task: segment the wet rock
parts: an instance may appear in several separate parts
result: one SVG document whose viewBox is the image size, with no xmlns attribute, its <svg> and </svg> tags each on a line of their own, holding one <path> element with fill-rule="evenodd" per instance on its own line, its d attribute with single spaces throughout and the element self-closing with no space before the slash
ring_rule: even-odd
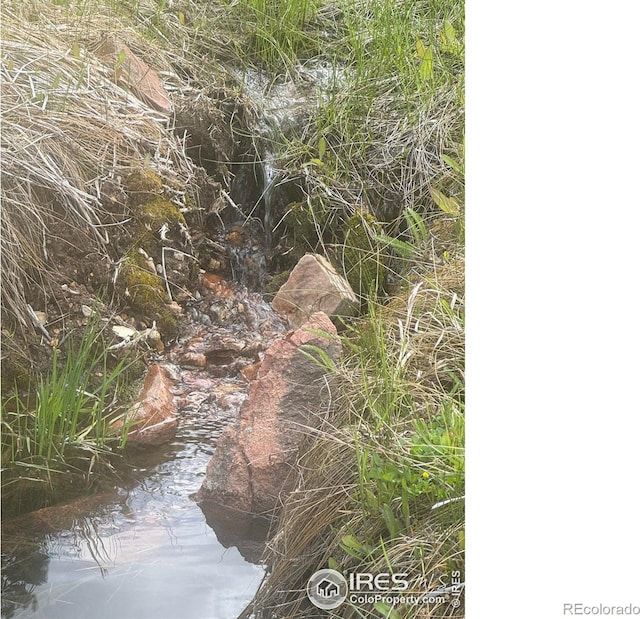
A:
<svg viewBox="0 0 640 619">
<path fill-rule="evenodd" d="M 204 287 L 213 292 L 216 296 L 224 298 L 234 298 L 235 294 L 233 289 L 221 276 L 214 273 L 205 273 L 202 278 L 202 282 Z"/>
<path fill-rule="evenodd" d="M 188 352 L 181 355 L 180 360 L 181 365 L 195 367 L 205 367 L 207 363 L 207 359 L 205 355 L 201 353 Z"/>
<path fill-rule="evenodd" d="M 208 465 L 205 478 L 195 498 L 207 516 L 214 521 L 220 506 L 236 512 L 238 517 L 254 515 L 271 516 L 276 513 L 284 496 L 294 488 L 297 480 L 296 467 L 299 446 L 305 434 L 305 427 L 318 426 L 327 395 L 323 369 L 302 351 L 301 346 L 312 345 L 323 349 L 331 359 L 337 359 L 341 351 L 340 342 L 330 337 L 321 336 L 317 332 L 336 333 L 335 327 L 324 313 L 319 312 L 312 315 L 304 326 L 277 341 L 267 350 L 258 370 L 256 379 L 250 384 L 248 396 L 242 407 L 239 420 L 235 426 L 227 428 L 218 441 L 216 450 Z"/>
<path fill-rule="evenodd" d="M 295 328 L 301 326 L 314 312 L 323 312 L 333 319 L 338 316 L 353 316 L 357 310 L 357 298 L 348 282 L 338 274 L 326 258 L 318 254 L 306 254 L 300 260 L 276 295 L 272 303 L 273 308 L 288 319 L 291 326 Z"/>
<path fill-rule="evenodd" d="M 130 410 L 126 417 L 133 415 L 134 420 L 127 441 L 129 445 L 161 445 L 172 439 L 175 435 L 177 426 L 176 407 L 171 389 L 172 383 L 168 372 L 158 364 L 153 364 L 150 368 L 142 388 L 135 403 Z M 121 427 L 123 422 L 118 422 L 114 427 Z"/>
</svg>

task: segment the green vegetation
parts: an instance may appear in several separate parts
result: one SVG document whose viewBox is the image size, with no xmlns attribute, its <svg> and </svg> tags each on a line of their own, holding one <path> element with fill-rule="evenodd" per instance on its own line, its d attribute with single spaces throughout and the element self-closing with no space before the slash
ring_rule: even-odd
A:
<svg viewBox="0 0 640 619">
<path fill-rule="evenodd" d="M 256 596 L 255 607 L 277 609 L 279 618 L 304 616 L 306 600 L 296 594 L 315 570 L 330 566 L 343 572 L 407 572 L 418 589 L 432 591 L 464 578 L 464 81 L 464 6 L 455 0 L 395 2 L 390 0 L 340 1 L 320 4 L 304 28 L 307 39 L 316 37 L 317 46 L 305 45 L 294 59 L 282 46 L 259 56 L 272 70 L 291 75 L 297 61 L 312 68 L 324 60 L 330 65 L 331 78 L 306 126 L 282 141 L 281 166 L 283 174 L 303 179 L 307 199 L 290 204 L 281 220 L 290 227 L 292 255 L 320 248 L 343 271 L 367 308 L 364 317 L 348 325 L 341 338 L 347 355 L 338 368 L 326 367 L 333 379 L 332 400 L 336 409 L 323 432 L 311 438 L 301 462 L 303 477 L 300 488 L 287 499 L 267 557 L 272 573 Z M 426 611 L 417 606 L 391 608 L 382 604 L 344 605 L 330 613 L 337 617 L 463 617 L 465 609 L 449 600 Z M 269 29 L 269 22 L 256 15 L 257 22 L 246 21 L 240 31 Z M 302 39 L 285 30 L 270 38 Z M 247 4 L 241 1 L 233 6 L 238 12 Z"/>
<path fill-rule="evenodd" d="M 234 3 L 231 7 L 243 21 L 248 20 L 254 27 L 250 40 L 250 48 L 257 58 L 272 66 L 292 66 L 300 56 L 305 56 L 318 51 L 318 39 L 305 28 L 315 17 L 319 4 L 319 0 L 284 0 L 280 3 L 269 0 L 244 0 L 239 3 Z"/>
<path fill-rule="evenodd" d="M 330 566 L 342 571 L 407 572 L 427 590 L 436 589 L 464 567 L 464 4 L 459 0 L 185 0 L 181 2 L 64 0 L 53 2 L 3 2 L 3 16 L 31 32 L 32 44 L 27 54 L 9 28 L 3 34 L 3 164 L 12 174 L 3 179 L 3 264 L 4 304 L 25 329 L 26 283 L 47 268 L 41 251 L 49 237 L 48 221 L 65 221 L 91 238 L 91 250 L 105 258 L 108 252 L 104 226 L 130 216 L 139 228 L 182 222 L 180 210 L 164 199 L 171 166 L 191 178 L 192 169 L 179 145 L 160 130 L 147 109 L 128 100 L 110 80 L 112 74 L 89 55 L 100 31 L 128 33 L 127 45 L 167 75 L 179 94 L 190 88 L 213 109 L 230 109 L 228 125 L 248 131 L 258 111 L 238 101 L 245 86 L 235 83 L 236 101 L 212 91 L 211 82 L 232 81 L 222 64 L 239 73 L 268 75 L 269 87 L 291 80 L 312 98 L 306 122 L 278 136 L 280 184 L 296 183 L 305 193 L 273 214 L 281 253 L 294 263 L 306 250 L 322 251 L 346 275 L 361 298 L 364 315 L 341 333 L 345 357 L 338 367 L 328 366 L 334 408 L 322 431 L 308 438 L 300 487 L 287 499 L 267 557 L 271 572 L 255 599 L 257 607 L 283 619 L 305 616 L 308 602 L 301 592 L 313 571 Z M 83 382 L 98 370 L 111 388 L 120 380 L 102 368 L 106 359 L 80 346 L 64 361 L 54 353 L 52 372 L 39 381 L 34 402 L 14 398 L 3 410 L 3 462 L 27 462 L 29 474 L 78 448 L 97 453 L 111 445 L 103 420 L 118 413 L 101 386 Z M 176 321 L 166 308 L 165 282 L 142 263 L 135 239 L 118 275 L 121 296 L 147 320 L 158 320 L 163 337 L 175 332 Z M 428 609 L 346 604 L 329 614 L 336 617 L 463 617 L 465 609 L 447 603 Z M 90 190 L 108 176 L 124 178 L 128 204 L 115 203 L 108 214 Z M 85 395 L 72 405 L 58 391 Z M 66 20 L 72 25 L 53 34 L 55 20 Z M 92 75 L 100 76 L 99 85 L 85 83 Z M 174 162 L 162 171 L 157 161 Z M 222 169 L 228 161 L 211 162 Z"/>
<path fill-rule="evenodd" d="M 15 389 L 11 395 L 3 394 L 1 423 L 2 439 L 3 493 L 11 495 L 14 490 L 19 494 L 23 489 L 24 481 L 47 486 L 46 490 L 53 490 L 56 476 L 74 471 L 80 475 L 91 470 L 100 458 L 105 456 L 115 448 L 122 448 L 126 442 L 127 426 L 114 431 L 112 424 L 124 415 L 122 396 L 130 379 L 129 372 L 136 362 L 135 358 L 112 359 L 98 320 L 94 318 L 81 334 L 70 333 L 65 344 L 54 347 L 50 371 L 35 378 L 33 386 L 24 392 Z"/>
</svg>

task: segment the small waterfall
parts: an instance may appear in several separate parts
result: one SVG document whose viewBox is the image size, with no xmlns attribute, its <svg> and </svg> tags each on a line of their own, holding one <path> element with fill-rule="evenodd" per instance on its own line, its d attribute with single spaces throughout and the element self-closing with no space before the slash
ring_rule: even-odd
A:
<svg viewBox="0 0 640 619">
<path fill-rule="evenodd" d="M 246 240 L 228 248 L 234 278 L 253 289 L 259 289 L 283 230 L 279 225 L 290 203 L 302 200 L 304 194 L 299 180 L 288 178 L 282 173 L 281 155 L 285 150 L 285 141 L 302 134 L 308 123 L 311 112 L 321 100 L 326 99 L 328 92 L 337 89 L 344 78 L 343 70 L 320 64 L 295 68 L 296 78 L 281 78 L 275 81 L 263 72 L 253 69 L 237 72 L 235 76 L 243 88 L 245 103 L 255 121 L 247 127 L 250 134 L 245 136 L 234 157 L 236 164 L 232 170 L 235 176 L 230 192 L 232 200 L 238 207 L 229 223 L 242 226 Z"/>
<path fill-rule="evenodd" d="M 233 197 L 242 205 L 243 212 L 250 217 L 258 217 L 263 224 L 265 245 L 268 251 L 274 245 L 273 231 L 283 213 L 280 212 L 288 203 L 297 199 L 300 189 L 282 177 L 279 167 L 279 159 L 283 146 L 283 140 L 301 130 L 306 124 L 310 111 L 316 103 L 316 91 L 310 88 L 303 92 L 297 84 L 290 79 L 275 82 L 266 78 L 264 73 L 254 70 L 248 70 L 235 76 L 243 85 L 245 96 L 250 106 L 256 110 L 257 120 L 254 127 L 250 127 L 253 133 L 252 140 L 254 151 L 253 161 L 246 161 L 241 165 L 252 166 L 252 175 L 236 171 L 246 177 L 251 176 L 257 185 L 257 191 L 252 194 L 257 197 L 248 204 L 246 200 L 247 192 Z"/>
<path fill-rule="evenodd" d="M 272 244 L 274 227 L 276 223 L 275 218 L 275 202 L 277 183 L 280 178 L 280 174 L 278 170 L 278 142 L 282 127 L 276 115 L 265 112 L 260 126 L 262 130 L 261 135 L 261 143 L 263 150 L 260 154 L 260 162 L 262 170 L 263 184 L 260 201 L 262 202 L 262 219 L 264 226 L 266 248 L 271 250 Z"/>
</svg>

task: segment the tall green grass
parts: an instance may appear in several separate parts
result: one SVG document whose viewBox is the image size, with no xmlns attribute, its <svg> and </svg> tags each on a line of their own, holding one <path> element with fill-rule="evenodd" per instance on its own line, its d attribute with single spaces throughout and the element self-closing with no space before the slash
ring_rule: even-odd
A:
<svg viewBox="0 0 640 619">
<path fill-rule="evenodd" d="M 344 400 L 354 421 L 354 437 L 357 453 L 361 505 L 365 511 L 384 520 L 389 534 L 393 537 L 400 531 L 411 531 L 414 515 L 422 516 L 421 504 L 460 498 L 464 493 L 464 411 L 462 353 L 463 314 L 460 305 L 451 310 L 451 299 L 423 280 L 406 293 L 402 315 L 372 303 L 367 317 L 348 335 L 347 344 L 351 351 L 350 359 L 343 371 L 352 387 L 345 391 Z M 432 293 L 436 300 L 427 300 Z"/>
<path fill-rule="evenodd" d="M 94 456 L 125 445 L 128 428 L 116 431 L 111 429 L 112 423 L 123 415 L 121 395 L 128 382 L 127 372 L 136 360 L 126 357 L 115 361 L 111 357 L 97 319 L 93 319 L 81 334 L 71 333 L 65 351 L 54 348 L 50 369 L 35 379 L 33 385 L 24 393 L 15 392 L 2 400 L 2 467 L 10 472 L 5 476 L 8 483 L 13 483 L 25 474 L 33 478 L 36 471 L 63 469 L 68 460 L 80 456 Z"/>
<path fill-rule="evenodd" d="M 248 13 L 247 17 L 255 24 L 253 33 L 250 39 L 250 49 L 258 61 L 263 61 L 269 66 L 278 66 L 289 67 L 294 64 L 299 55 L 308 54 L 317 50 L 313 35 L 306 30 L 310 20 L 314 19 L 320 0 L 283 0 L 276 2 L 272 0 L 243 0 L 235 5 Z"/>
</svg>

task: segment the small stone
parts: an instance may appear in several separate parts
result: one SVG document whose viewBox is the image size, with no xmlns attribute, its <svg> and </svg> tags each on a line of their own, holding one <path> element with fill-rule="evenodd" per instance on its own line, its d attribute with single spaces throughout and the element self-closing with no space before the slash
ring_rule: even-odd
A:
<svg viewBox="0 0 640 619">
<path fill-rule="evenodd" d="M 241 374 L 246 381 L 249 382 L 255 379 L 258 373 L 259 367 L 260 369 L 261 361 L 256 363 L 252 364 L 245 367 L 241 370 Z"/>
<path fill-rule="evenodd" d="M 83 315 L 87 318 L 91 317 L 93 313 L 93 310 L 88 306 L 83 304 L 82 306 L 81 304 L 81 311 Z"/>
<path fill-rule="evenodd" d="M 212 321 L 209 315 L 205 314 L 202 314 L 200 320 L 201 323 L 206 326 L 210 326 L 212 325 Z"/>
<path fill-rule="evenodd" d="M 164 344 L 163 344 L 160 332 L 154 328 L 149 332 L 148 336 L 148 340 L 151 346 L 157 350 L 161 354 L 164 350 Z"/>
<path fill-rule="evenodd" d="M 179 317 L 183 314 L 183 309 L 177 302 L 173 301 L 169 303 L 168 302 L 167 306 L 170 311 L 175 315 Z"/>
<path fill-rule="evenodd" d="M 111 327 L 115 335 L 124 340 L 130 340 L 139 333 L 136 330 L 132 328 L 119 325 L 115 325 Z"/>
<path fill-rule="evenodd" d="M 180 360 L 182 365 L 198 367 L 205 367 L 207 363 L 207 359 L 205 355 L 200 353 L 186 353 L 182 355 Z"/>
<path fill-rule="evenodd" d="M 167 363 L 163 363 L 162 367 L 165 371 L 171 380 L 176 383 L 180 381 L 181 377 L 180 367 L 173 364 Z"/>
<path fill-rule="evenodd" d="M 196 290 L 193 295 L 195 300 L 198 301 L 199 301 L 203 298 L 198 290 Z"/>
<path fill-rule="evenodd" d="M 280 314 L 288 319 L 291 327 L 295 329 L 299 328 L 313 313 L 321 311 L 334 320 L 340 316 L 352 316 L 356 314 L 358 305 L 357 298 L 351 287 L 345 278 L 338 274 L 329 261 L 323 256 L 316 254 L 306 254 L 299 261 L 291 273 L 286 283 L 282 285 L 272 302 L 272 307 Z"/>
</svg>

